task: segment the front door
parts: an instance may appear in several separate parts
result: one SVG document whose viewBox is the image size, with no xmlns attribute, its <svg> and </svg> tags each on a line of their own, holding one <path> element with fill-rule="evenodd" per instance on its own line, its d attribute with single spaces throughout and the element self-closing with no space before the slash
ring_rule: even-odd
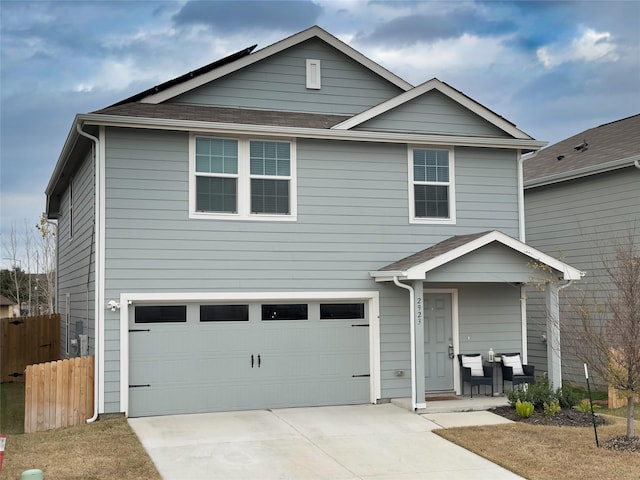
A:
<svg viewBox="0 0 640 480">
<path fill-rule="evenodd" d="M 424 293 L 424 330 L 425 388 L 427 392 L 453 391 L 453 357 L 452 318 L 452 299 L 450 293 Z"/>
</svg>

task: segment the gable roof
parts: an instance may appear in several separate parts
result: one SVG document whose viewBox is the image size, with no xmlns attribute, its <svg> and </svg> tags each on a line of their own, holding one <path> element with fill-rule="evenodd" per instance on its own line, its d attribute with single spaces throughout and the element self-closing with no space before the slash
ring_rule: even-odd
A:
<svg viewBox="0 0 640 480">
<path fill-rule="evenodd" d="M 521 130 L 517 129 L 515 125 L 454 88 L 436 78 L 430 80 L 414 88 L 384 102 L 351 118 L 331 128 L 338 130 L 348 130 L 410 101 L 420 96 L 433 90 L 437 90 L 451 99 L 507 133 L 515 138 L 531 140 L 532 138 Z"/>
<path fill-rule="evenodd" d="M 312 38 L 316 37 L 322 40 L 365 67 L 405 91 L 414 88 L 411 84 L 370 59 L 318 26 L 314 26 L 307 29 L 250 54 L 241 55 L 244 50 L 237 53 L 238 57 L 228 62 L 221 60 L 221 64 L 213 68 L 204 67 L 193 72 L 198 74 L 190 77 L 186 75 L 162 84 L 167 86 L 156 92 L 151 89 L 133 97 L 137 101 L 148 103 L 160 103 L 200 86 L 278 53 Z"/>
<path fill-rule="evenodd" d="M 136 102 L 152 95 L 168 89 L 169 88 L 183 83 L 189 80 L 231 63 L 250 54 L 258 46 L 257 44 L 246 48 L 188 73 L 167 81 L 116 103 L 112 106 L 120 105 L 132 102 Z"/>
<path fill-rule="evenodd" d="M 0 294 L 0 306 L 12 306 L 17 305 L 17 303 Z"/>
<path fill-rule="evenodd" d="M 640 114 L 591 128 L 559 142 L 544 149 L 526 159 L 523 163 L 523 170 L 526 189 L 574 179 L 630 166 L 636 162 L 640 162 Z"/>
<path fill-rule="evenodd" d="M 501 232 L 494 230 L 452 237 L 421 251 L 386 266 L 369 274 L 378 281 L 390 281 L 394 275 L 403 279 L 416 280 L 425 278 L 426 273 L 472 252 L 493 242 L 502 244 L 536 261 L 541 262 L 562 273 L 564 280 L 579 280 L 583 275 L 579 270 Z"/>
</svg>

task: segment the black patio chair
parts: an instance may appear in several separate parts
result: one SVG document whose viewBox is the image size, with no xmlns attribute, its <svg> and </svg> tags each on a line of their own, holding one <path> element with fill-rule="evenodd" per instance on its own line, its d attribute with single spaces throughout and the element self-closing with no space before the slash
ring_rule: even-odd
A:
<svg viewBox="0 0 640 480">
<path fill-rule="evenodd" d="M 464 395 L 464 384 L 469 382 L 471 390 L 471 398 L 473 398 L 473 386 L 478 386 L 478 395 L 480 392 L 480 385 L 491 385 L 491 395 L 493 396 L 494 392 L 493 373 L 493 367 L 484 365 L 483 366 L 481 354 L 458 354 L 461 374 L 461 387 L 462 395 Z M 463 357 L 467 357 L 472 362 L 476 364 L 475 367 L 481 366 L 483 375 L 482 376 L 478 375 L 479 372 L 477 368 L 475 370 L 476 375 L 472 375 L 472 367 L 463 365 Z"/>
<path fill-rule="evenodd" d="M 534 374 L 535 366 L 522 364 L 522 374 L 514 373 L 514 367 L 505 365 L 505 357 L 517 357 L 521 358 L 519 353 L 504 353 L 500 355 L 502 360 L 501 364 L 503 383 L 503 392 L 504 390 L 504 380 L 512 382 L 512 390 L 516 385 L 525 384 L 523 383 L 531 384 L 535 383 L 535 378 Z"/>
</svg>

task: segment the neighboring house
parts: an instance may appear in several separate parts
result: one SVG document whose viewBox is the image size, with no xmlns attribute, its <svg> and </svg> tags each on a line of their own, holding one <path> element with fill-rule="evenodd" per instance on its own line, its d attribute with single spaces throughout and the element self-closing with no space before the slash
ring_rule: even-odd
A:
<svg viewBox="0 0 640 480">
<path fill-rule="evenodd" d="M 625 241 L 628 233 L 635 230 L 636 240 L 640 239 L 640 114 L 587 130 L 546 148 L 524 161 L 526 230 L 528 243 L 587 272 L 583 281 L 564 290 L 576 301 L 571 303 L 566 296 L 561 305 L 562 321 L 570 325 L 578 324 L 578 314 L 575 307 L 584 294 L 588 302 L 604 303 L 608 281 L 604 263 L 613 259 L 616 244 Z M 538 370 L 546 371 L 549 342 L 546 328 L 545 309 L 541 295 L 532 288 L 529 292 L 528 311 L 529 361 L 535 364 Z M 562 365 L 564 376 L 568 380 L 585 382 L 583 364 L 563 348 Z"/>
<path fill-rule="evenodd" d="M 527 359 L 526 321 L 523 289 L 531 274 L 528 264 L 533 259 L 544 262 L 563 279 L 578 279 L 581 272 L 519 241 L 524 229 L 521 154 L 544 146 L 484 106 L 435 78 L 416 88 L 316 26 L 260 50 L 247 49 L 96 112 L 76 116 L 46 191 L 48 217 L 58 219 L 58 303 L 63 320 L 63 350 L 72 355 L 68 342 L 79 333 L 88 334 L 97 365 L 96 413 L 121 412 L 134 416 L 244 409 L 378 402 L 409 396 L 413 407 L 425 406 L 425 392 L 461 392 L 456 353 L 518 350 Z"/>
<path fill-rule="evenodd" d="M 9 299 L 3 295 L 0 295 L 0 318 L 5 318 L 19 316 L 20 312 L 19 305 Z"/>
</svg>

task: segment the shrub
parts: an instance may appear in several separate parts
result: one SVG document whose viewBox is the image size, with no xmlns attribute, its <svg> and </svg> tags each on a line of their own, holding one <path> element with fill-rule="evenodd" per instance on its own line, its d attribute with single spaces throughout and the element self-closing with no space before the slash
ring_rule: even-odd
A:
<svg viewBox="0 0 640 480">
<path fill-rule="evenodd" d="M 554 416 L 561 411 L 561 408 L 559 400 L 555 400 L 549 403 L 545 402 L 544 403 L 543 405 L 544 409 L 545 415 L 552 417 Z"/>
<path fill-rule="evenodd" d="M 573 407 L 575 409 L 583 413 L 590 413 L 591 411 L 591 405 L 590 401 L 585 399 L 586 400 L 583 400 L 578 404 Z M 600 405 L 594 404 L 593 407 L 594 410 L 601 409 Z"/>
<path fill-rule="evenodd" d="M 539 380 L 534 384 L 526 385 L 520 385 L 512 390 L 506 392 L 509 402 L 512 407 L 516 404 L 519 399 L 522 402 L 528 402 L 533 404 L 535 408 L 542 409 L 545 402 L 550 403 L 557 399 L 556 395 L 551 388 L 547 380 Z"/>
<path fill-rule="evenodd" d="M 579 404 L 583 396 L 579 390 L 566 386 L 557 390 L 556 395 L 561 407 L 566 409 L 571 408 Z"/>
<path fill-rule="evenodd" d="M 516 411 L 520 418 L 529 418 L 533 414 L 535 406 L 530 402 L 526 401 L 522 402 L 519 400 L 517 400 L 516 405 Z"/>
<path fill-rule="evenodd" d="M 547 380 L 539 379 L 536 383 L 527 386 L 520 385 L 512 390 L 505 393 L 509 401 L 510 406 L 515 407 L 517 400 L 530 402 L 538 409 L 543 409 L 545 403 L 550 405 L 555 402 L 559 403 L 560 408 L 571 408 L 578 404 L 583 397 L 580 392 L 570 387 L 559 388 L 555 391 L 553 391 Z"/>
</svg>

